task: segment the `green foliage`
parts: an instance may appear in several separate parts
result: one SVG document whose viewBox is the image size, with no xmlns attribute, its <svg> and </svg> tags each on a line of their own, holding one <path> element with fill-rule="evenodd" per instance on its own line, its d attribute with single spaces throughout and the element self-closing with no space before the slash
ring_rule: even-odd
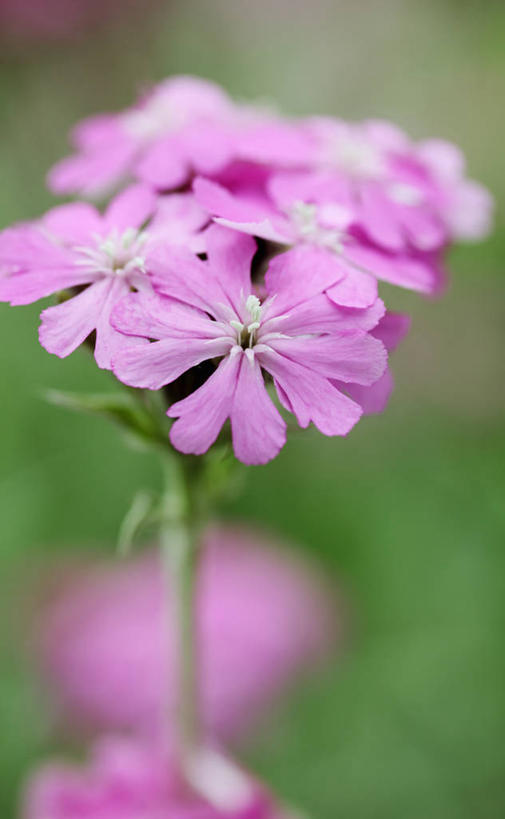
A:
<svg viewBox="0 0 505 819">
<path fill-rule="evenodd" d="M 46 392 L 46 399 L 53 405 L 74 411 L 87 413 L 107 418 L 119 425 L 126 434 L 128 441 L 136 448 L 168 447 L 167 437 L 168 431 L 163 430 L 163 416 L 152 412 L 148 405 L 142 403 L 143 399 L 142 391 L 132 389 L 127 392 L 116 392 L 108 394 L 96 394 L 70 393 L 57 390 L 50 390 Z"/>
</svg>

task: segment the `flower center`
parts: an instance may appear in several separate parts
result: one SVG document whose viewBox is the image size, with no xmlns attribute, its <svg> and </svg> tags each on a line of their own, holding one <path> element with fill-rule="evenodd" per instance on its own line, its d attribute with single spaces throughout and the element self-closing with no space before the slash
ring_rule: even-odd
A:
<svg viewBox="0 0 505 819">
<path fill-rule="evenodd" d="M 291 221 L 300 240 L 310 242 L 332 250 L 337 253 L 343 253 L 343 241 L 346 235 L 344 228 L 349 221 L 348 211 L 335 203 L 321 206 L 297 200 L 289 211 Z"/>
<path fill-rule="evenodd" d="M 93 236 L 97 245 L 74 248 L 80 257 L 76 260 L 75 264 L 85 267 L 91 272 L 103 274 L 109 276 L 126 276 L 133 272 L 145 273 L 145 257 L 141 254 L 147 238 L 147 234 L 130 227 L 122 234 L 115 230 L 105 238 L 97 235 Z"/>
<path fill-rule="evenodd" d="M 361 135 L 355 133 L 347 136 L 341 135 L 331 140 L 325 151 L 325 158 L 329 164 L 336 166 L 340 169 L 356 179 L 378 179 L 384 174 L 384 164 L 381 154 L 371 142 Z"/>
<path fill-rule="evenodd" d="M 232 320 L 229 322 L 236 334 L 237 338 L 237 344 L 244 349 L 252 348 L 256 342 L 257 332 L 261 324 L 261 319 L 262 307 L 259 299 L 253 295 L 249 295 L 245 304 L 246 311 L 249 315 L 250 321 L 241 322 L 237 320 Z"/>
</svg>

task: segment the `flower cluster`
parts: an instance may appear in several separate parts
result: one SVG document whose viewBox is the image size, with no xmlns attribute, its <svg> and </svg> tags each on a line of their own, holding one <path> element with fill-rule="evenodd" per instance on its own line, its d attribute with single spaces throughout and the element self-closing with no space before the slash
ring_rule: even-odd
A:
<svg viewBox="0 0 505 819">
<path fill-rule="evenodd" d="M 235 456 L 246 464 L 263 464 L 276 456 L 285 442 L 287 424 L 278 407 L 293 414 L 301 428 L 313 423 L 324 435 L 346 435 L 364 412 L 382 410 L 391 387 L 386 355 L 408 330 L 408 317 L 388 313 L 378 294 L 378 279 L 426 294 L 438 293 L 444 282 L 443 257 L 452 240 L 481 238 L 491 221 L 491 197 L 480 185 L 466 178 L 463 158 L 455 146 L 436 140 L 414 143 L 396 127 L 378 120 L 355 124 L 324 118 L 289 120 L 272 111 L 234 103 L 220 88 L 199 79 L 183 77 L 166 80 L 123 113 L 91 117 L 73 131 L 74 154 L 52 169 L 48 181 L 53 192 L 89 197 L 114 195 L 104 211 L 82 201 L 56 207 L 36 222 L 19 224 L 0 233 L 0 299 L 18 306 L 60 292 L 60 303 L 43 310 L 39 341 L 49 352 L 65 357 L 87 340 L 93 340 L 97 366 L 111 370 L 127 386 L 163 391 L 168 403 L 171 444 L 183 453 L 202 454 L 212 446 L 229 419 Z"/>
</svg>

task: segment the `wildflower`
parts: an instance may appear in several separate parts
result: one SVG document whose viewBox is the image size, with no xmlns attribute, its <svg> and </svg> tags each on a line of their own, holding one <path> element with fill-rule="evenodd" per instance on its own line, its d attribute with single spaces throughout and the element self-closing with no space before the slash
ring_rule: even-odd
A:
<svg viewBox="0 0 505 819">
<path fill-rule="evenodd" d="M 287 815 L 276 803 L 266 789 L 231 761 L 213 749 L 204 747 L 194 753 L 184 778 L 172 753 L 161 748 L 142 745 L 126 739 L 107 738 L 95 745 L 88 767 L 81 768 L 63 763 L 47 764 L 35 773 L 28 785 L 24 796 L 23 819 L 138 819 L 158 819 L 163 816 L 179 819 L 194 817 L 200 819 L 288 819 Z"/>
<path fill-rule="evenodd" d="M 215 182 L 201 178 L 195 180 L 194 190 L 198 200 L 214 217 L 219 224 L 281 244 L 304 248 L 304 253 L 300 254 L 301 266 L 299 277 L 303 277 L 319 259 L 325 258 L 328 296 L 338 304 L 351 307 L 367 307 L 377 299 L 377 278 L 405 287 L 423 292 L 432 292 L 439 287 L 442 276 L 439 257 L 434 254 L 405 251 L 389 251 L 369 241 L 363 232 L 354 226 L 352 209 L 341 203 L 334 179 L 314 174 L 277 174 L 267 181 L 264 195 L 258 190 L 232 193 Z"/>
<path fill-rule="evenodd" d="M 272 259 L 266 278 L 267 297 L 263 301 L 253 292 L 250 271 L 256 244 L 251 238 L 215 225 L 207 231 L 207 262 L 181 249 L 157 250 L 153 285 L 162 298 L 133 293 L 119 304 L 111 317 L 115 328 L 125 333 L 157 340 L 153 343 L 119 350 L 112 367 L 118 378 L 131 386 L 159 389 L 202 362 L 220 359 L 218 367 L 199 389 L 169 408 L 168 415 L 177 419 L 170 431 L 171 444 L 184 453 L 202 454 L 213 444 L 226 420 L 230 419 L 235 456 L 247 464 L 262 464 L 276 456 L 286 441 L 286 425 L 265 388 L 263 370 L 271 375 L 280 403 L 295 415 L 300 426 L 307 427 L 311 421 L 326 435 L 346 435 L 362 415 L 360 407 L 330 383 L 330 379 L 370 385 L 382 375 L 387 360 L 383 344 L 369 334 L 383 313 L 382 303 L 376 303 L 367 311 L 340 310 L 323 292 L 326 278 L 325 259 L 314 258 L 306 277 L 300 276 L 300 261 L 295 250 Z"/>
<path fill-rule="evenodd" d="M 85 120 L 74 130 L 72 138 L 77 154 L 60 161 L 51 171 L 48 178 L 50 188 L 56 193 L 78 193 L 88 196 L 101 196 L 132 176 L 147 182 L 160 191 L 177 188 L 187 182 L 192 170 L 205 174 L 214 173 L 225 165 L 229 158 L 230 144 L 225 125 L 231 115 L 232 105 L 224 91 L 209 81 L 182 76 L 164 81 L 138 101 L 136 105 L 120 113 L 99 115 Z"/>
<path fill-rule="evenodd" d="M 333 188 L 333 198 L 352 215 L 353 224 L 363 230 L 368 239 L 380 247 L 396 252 L 412 248 L 419 251 L 435 251 L 456 239 L 481 239 L 491 228 L 492 198 L 480 184 L 466 178 L 464 157 L 456 146 L 441 140 L 431 140 L 415 143 L 398 127 L 386 121 L 374 120 L 352 123 L 329 117 L 320 117 L 291 122 L 280 122 L 259 126 L 243 137 L 240 149 L 243 158 L 270 166 L 273 172 L 288 168 L 303 174 L 315 174 Z"/>
<path fill-rule="evenodd" d="M 202 251 L 202 237 L 197 237 L 200 226 L 207 218 L 189 194 L 176 196 L 168 202 L 163 197 L 158 204 L 155 195 L 143 186 L 135 184 L 112 200 L 103 217 L 93 206 L 83 203 L 68 204 L 52 209 L 38 222 L 17 225 L 0 233 L 0 269 L 4 274 L 0 279 L 0 299 L 15 305 L 27 304 L 59 291 L 70 290 L 70 297 L 62 303 L 43 310 L 39 335 L 41 343 L 48 351 L 62 357 L 69 355 L 95 330 L 95 358 L 100 367 L 109 368 L 112 355 L 118 344 L 125 344 L 125 338 L 110 325 L 109 317 L 114 304 L 133 288 L 143 291 L 151 291 L 148 273 L 151 249 L 162 236 L 165 243 L 183 242 L 196 250 Z M 142 228 L 158 205 L 158 212 L 149 233 Z"/>
<path fill-rule="evenodd" d="M 330 654 L 335 640 L 336 620 L 332 597 L 319 577 L 303 561 L 256 533 L 243 528 L 220 528 L 206 531 L 202 541 L 202 558 L 198 589 L 199 651 L 199 703 L 205 735 L 221 740 L 242 735 L 269 703 L 302 670 L 313 668 Z M 151 551 L 120 565 L 94 565 L 66 585 L 43 616 L 39 642 L 42 669 L 56 707 L 72 722 L 114 731 L 128 729 L 144 735 L 155 736 L 166 726 L 165 713 L 175 716 L 177 706 L 174 631 L 164 629 L 165 589 L 159 555 Z"/>
</svg>

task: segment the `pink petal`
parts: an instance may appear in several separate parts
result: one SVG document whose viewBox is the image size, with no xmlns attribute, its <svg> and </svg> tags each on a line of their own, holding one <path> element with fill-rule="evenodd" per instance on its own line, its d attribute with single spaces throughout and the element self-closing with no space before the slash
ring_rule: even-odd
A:
<svg viewBox="0 0 505 819">
<path fill-rule="evenodd" d="M 447 210 L 446 219 L 454 238 L 458 240 L 477 241 L 486 237 L 492 229 L 494 204 L 493 197 L 485 187 L 472 180 L 464 180 L 454 191 Z"/>
<path fill-rule="evenodd" d="M 231 414 L 231 422 L 233 446 L 236 457 L 244 463 L 250 465 L 265 464 L 276 456 L 284 445 L 286 440 L 286 425 L 267 393 L 260 367 L 252 351 L 246 351 L 241 356 L 241 362 Z"/>
<path fill-rule="evenodd" d="M 197 178 L 193 184 L 193 190 L 198 201 L 215 219 L 222 226 L 238 231 L 273 241 L 282 243 L 289 242 L 291 238 L 291 232 L 286 220 L 278 216 L 266 200 L 260 202 L 257 197 L 254 198 L 232 194 L 219 184 L 202 178 Z"/>
<path fill-rule="evenodd" d="M 430 209 L 426 207 L 419 207 L 399 206 L 399 208 L 405 233 L 412 245 L 420 250 L 430 250 L 438 248 L 447 242 L 447 232 L 439 216 Z"/>
<path fill-rule="evenodd" d="M 294 240 L 291 229 L 287 226 L 287 220 L 279 218 L 275 220 L 276 224 L 267 218 L 262 220 L 251 222 L 244 222 L 215 217 L 215 222 L 223 227 L 280 244 L 290 245 Z"/>
<path fill-rule="evenodd" d="M 159 243 L 149 251 L 149 268 L 154 289 L 161 294 L 181 301 L 207 312 L 213 312 L 216 305 L 229 303 L 227 297 L 218 280 L 209 268 L 208 264 L 200 259 L 185 248 L 173 246 L 169 246 Z"/>
<path fill-rule="evenodd" d="M 197 200 L 210 214 L 236 222 L 254 222 L 264 218 L 265 207 L 247 197 L 231 193 L 224 187 L 217 183 L 198 176 L 193 183 L 193 190 Z"/>
<path fill-rule="evenodd" d="M 273 165 L 279 167 L 301 167 L 306 166 L 313 156 L 313 148 L 312 141 L 306 131 L 297 124 L 286 124 L 279 121 L 261 125 L 250 129 L 248 133 L 237 140 L 237 150 L 240 157 L 258 163 Z"/>
<path fill-rule="evenodd" d="M 465 159 L 463 154 L 457 146 L 447 141 L 438 139 L 431 139 L 419 143 L 416 148 L 416 154 L 423 162 L 427 164 L 432 172 L 441 179 L 448 182 L 454 182 L 462 178 L 465 172 Z"/>
<path fill-rule="evenodd" d="M 75 147 L 82 151 L 91 151 L 106 147 L 111 145 L 115 145 L 124 138 L 124 134 L 121 124 L 121 117 L 114 113 L 92 115 L 86 118 L 77 124 L 73 129 L 71 135 L 71 142 Z"/>
<path fill-rule="evenodd" d="M 176 339 L 165 339 L 149 344 L 125 348 L 118 351 L 113 360 L 113 372 L 119 380 L 133 387 L 157 390 L 170 383 L 191 368 L 206 360 L 226 355 L 233 344 L 233 339 L 191 338 L 178 338 Z"/>
<path fill-rule="evenodd" d="M 410 289 L 431 294 L 436 290 L 439 279 L 439 274 L 431 256 L 426 254 L 415 256 L 382 253 L 377 249 L 363 245 L 353 244 L 346 248 L 346 257 L 362 271 L 372 273 L 380 279 Z"/>
<path fill-rule="evenodd" d="M 101 233 L 103 228 L 101 216 L 93 206 L 86 203 L 76 202 L 55 207 L 45 214 L 41 222 L 45 230 L 57 239 L 68 245 L 80 245 L 88 243 L 93 233 Z"/>
<path fill-rule="evenodd" d="M 132 163 L 137 151 L 137 146 L 129 140 L 124 140 L 96 153 L 71 156 L 56 164 L 49 173 L 47 180 L 50 190 L 56 194 L 70 194 L 79 193 L 83 195 L 96 197 L 101 196 L 110 191 L 118 181 L 128 176 Z"/>
<path fill-rule="evenodd" d="M 358 221 L 372 241 L 391 250 L 399 250 L 405 246 L 405 237 L 400 223 L 395 213 L 396 205 L 386 197 L 381 187 L 375 184 L 364 184 L 360 190 L 360 205 Z"/>
<path fill-rule="evenodd" d="M 240 311 L 243 298 L 248 296 L 251 292 L 251 262 L 257 249 L 256 242 L 250 237 L 217 225 L 213 225 L 206 232 L 207 255 L 211 266 L 224 291 L 237 312 Z"/>
<path fill-rule="evenodd" d="M 184 152 L 194 171 L 208 175 L 215 175 L 225 167 L 233 158 L 235 148 L 234 141 L 224 128 L 206 120 L 205 124 L 199 122 L 184 131 L 183 140 Z"/>
<path fill-rule="evenodd" d="M 23 305 L 32 303 L 62 290 L 88 283 L 94 279 L 94 275 L 75 266 L 71 266 L 60 269 L 48 268 L 35 271 L 24 272 L 9 276 L 0 280 L 0 301 L 6 301 L 13 305 Z M 2 263 L 0 258 L 0 269 Z"/>
<path fill-rule="evenodd" d="M 384 411 L 387 405 L 394 386 L 393 378 L 390 370 L 388 367 L 383 375 L 372 385 L 367 387 L 356 384 L 342 384 L 335 382 L 335 387 L 345 389 L 351 398 L 361 406 L 364 414 L 378 414 Z"/>
<path fill-rule="evenodd" d="M 114 327 L 122 333 L 132 336 L 139 336 L 151 339 L 198 337 L 203 338 L 219 337 L 223 335 L 223 325 L 209 319 L 207 315 L 192 307 L 152 293 L 128 293 L 115 307 L 111 315 L 111 321 Z"/>
<path fill-rule="evenodd" d="M 184 245 L 194 253 L 201 253 L 206 251 L 205 234 L 201 231 L 209 221 L 210 217 L 206 211 L 197 201 L 195 196 L 191 193 L 171 194 L 158 197 L 156 212 L 149 226 L 149 236 L 154 239 L 159 238 L 171 245 Z"/>
<path fill-rule="evenodd" d="M 346 435 L 360 418 L 362 411 L 358 405 L 331 385 L 329 381 L 308 368 L 288 359 L 272 350 L 260 353 L 260 363 L 273 377 L 281 400 L 290 411 L 294 413 L 300 426 L 307 427 L 311 421 L 324 435 Z"/>
<path fill-rule="evenodd" d="M 119 350 L 123 349 L 126 345 L 139 344 L 139 340 L 128 339 L 111 325 L 110 319 L 113 308 L 129 291 L 129 285 L 122 277 L 109 280 L 109 286 L 105 296 L 98 307 L 99 311 L 95 317 L 96 325 L 95 360 L 101 369 L 112 369 L 112 360 Z"/>
<path fill-rule="evenodd" d="M 279 209 L 286 210 L 293 206 L 296 201 L 311 202 L 323 204 L 335 204 L 341 206 L 343 215 L 347 210 L 349 214 L 353 207 L 353 199 L 350 195 L 350 188 L 347 180 L 343 180 L 342 176 L 336 173 L 320 172 L 290 172 L 275 173 L 267 182 L 267 190 Z M 342 228 L 347 224 L 343 220 Z"/>
<path fill-rule="evenodd" d="M 327 289 L 326 293 L 329 298 L 338 305 L 356 308 L 365 308 L 374 304 L 377 298 L 378 292 L 378 288 L 376 279 L 368 273 L 364 273 L 356 269 L 350 271 L 341 281 Z"/>
<path fill-rule="evenodd" d="M 313 246 L 299 246 L 273 258 L 268 268 L 265 278 L 265 286 L 269 295 L 275 294 L 276 306 L 276 312 L 282 312 L 320 293 L 342 279 L 346 274 L 347 269 L 338 256 L 330 251 Z"/>
<path fill-rule="evenodd" d="M 268 343 L 272 348 L 285 357 L 305 366 L 326 378 L 368 385 L 372 384 L 380 378 L 384 372 L 387 361 L 386 349 L 380 340 L 367 333 L 354 333 L 343 335 L 330 335 L 308 338 L 283 338 L 273 339 Z"/>
<path fill-rule="evenodd" d="M 278 315 L 278 306 L 275 299 L 265 314 L 262 336 L 269 331 L 277 331 L 294 335 L 327 332 L 343 332 L 349 330 L 370 330 L 376 326 L 385 313 L 384 303 L 379 298 L 370 308 L 360 309 L 347 308 L 338 306 L 323 293 L 316 296 L 288 311 L 284 314 Z M 269 326 L 270 319 L 275 319 Z"/>
<path fill-rule="evenodd" d="M 180 187 L 187 181 L 190 173 L 190 167 L 181 149 L 182 147 L 172 134 L 162 139 L 157 140 L 145 153 L 136 165 L 135 176 L 157 190 L 169 190 Z"/>
<path fill-rule="evenodd" d="M 346 384 L 335 381 L 334 383 L 337 388 L 343 388 L 362 408 L 365 414 L 374 414 L 382 412 L 386 407 L 394 385 L 393 378 L 389 367 L 375 383 L 368 387 L 357 384 Z M 388 311 L 373 331 L 373 335 L 382 341 L 388 351 L 392 351 L 408 332 L 410 325 L 410 317 L 404 314 L 395 314 Z"/>
<path fill-rule="evenodd" d="M 63 289 L 91 281 L 95 276 L 75 264 L 72 252 L 50 241 L 38 227 L 30 224 L 12 227 L 0 233 L 0 268 L 2 275 L 0 282 L 0 301 L 9 301 L 13 304 L 27 304 Z"/>
<path fill-rule="evenodd" d="M 107 208 L 104 218 L 106 230 L 111 232 L 114 228 L 121 233 L 130 228 L 139 229 L 148 219 L 156 209 L 157 198 L 153 191 L 145 185 L 137 184 L 128 187 L 114 198 Z"/>
<path fill-rule="evenodd" d="M 395 313 L 388 311 L 373 331 L 373 335 L 382 341 L 388 351 L 394 350 L 407 334 L 410 328 L 411 322 L 410 315 Z"/>
<path fill-rule="evenodd" d="M 39 333 L 39 341 L 45 349 L 61 358 L 67 356 L 80 346 L 96 327 L 98 318 L 102 304 L 107 300 L 112 283 L 110 279 L 103 279 L 88 287 L 78 295 L 58 305 L 48 308 L 42 312 Z"/>
<path fill-rule="evenodd" d="M 232 409 L 234 396 L 239 370 L 241 355 L 228 355 L 219 365 L 215 373 L 197 390 L 187 398 L 172 405 L 166 414 L 177 419 L 170 430 L 170 440 L 175 448 L 187 454 L 204 454 L 215 441 L 223 425 L 229 416 Z"/>
</svg>

